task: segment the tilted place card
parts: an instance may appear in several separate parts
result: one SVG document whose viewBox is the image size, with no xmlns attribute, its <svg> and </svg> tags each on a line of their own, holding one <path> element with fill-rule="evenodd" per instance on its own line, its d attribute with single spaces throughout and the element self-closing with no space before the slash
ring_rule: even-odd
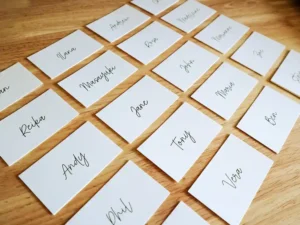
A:
<svg viewBox="0 0 300 225">
<path fill-rule="evenodd" d="M 226 53 L 245 35 L 249 29 L 249 28 L 244 25 L 237 22 L 223 15 L 221 15 L 209 25 L 194 37 L 206 44 L 222 53 Z"/>
<path fill-rule="evenodd" d="M 300 96 L 300 53 L 297 52 L 292 50 L 288 55 L 277 71 L 273 77 L 271 81 L 297 95 Z"/>
<path fill-rule="evenodd" d="M 290 133 L 300 114 L 300 105 L 287 97 L 272 89 L 268 87 L 265 87 L 256 100 L 239 123 L 238 128 L 242 130 L 275 152 L 279 153 Z"/>
<path fill-rule="evenodd" d="M 21 174 L 19 176 L 21 179 L 33 192 L 54 215 L 63 207 L 87 185 L 92 180 L 121 152 L 120 148 L 110 140 L 95 127 L 91 123 L 87 122 L 72 134 L 65 140 L 57 146 L 46 155 Z"/>
<path fill-rule="evenodd" d="M 209 225 L 206 221 L 195 212 L 188 206 L 185 203 L 181 202 L 180 202 L 174 210 L 162 225 L 182 225 L 186 224 L 197 225 Z"/>
<path fill-rule="evenodd" d="M 86 66 L 64 80 L 58 84 L 67 91 L 81 103 L 86 107 L 88 107 L 97 101 L 106 94 L 126 79 L 138 69 L 111 51 L 108 51 L 90 63 Z"/>
<path fill-rule="evenodd" d="M 127 141 L 131 143 L 157 119 L 166 110 L 175 102 L 178 97 L 173 93 L 151 78 L 146 76 L 128 90 L 98 113 L 97 116 L 113 129 Z"/>
<path fill-rule="evenodd" d="M 130 2 L 149 12 L 155 15 L 159 14 L 160 13 L 173 5 L 179 1 L 180 0 L 134 0 Z"/>
<path fill-rule="evenodd" d="M 1 145 L 1 155 L 4 161 L 9 165 L 13 164 L 50 137 L 76 117 L 78 113 L 59 96 L 53 91 L 49 90 L 11 115 L 0 121 Z"/>
<path fill-rule="evenodd" d="M 256 79 L 251 77 L 245 73 L 230 65 L 231 64 L 223 63 L 209 78 L 191 97 L 196 100 L 227 120 L 229 120 L 241 104 L 253 89 L 258 82 Z"/>
<path fill-rule="evenodd" d="M 189 192 L 191 194 L 200 201 L 221 217 L 228 223 L 232 225 L 236 225 L 240 224 L 251 203 L 273 164 L 273 161 L 268 158 L 245 143 L 232 135 L 227 140 L 190 189 Z"/>
<path fill-rule="evenodd" d="M 222 128 L 221 126 L 187 103 L 184 103 L 159 129 L 138 148 L 138 150 L 177 182 L 179 182 L 193 165 L 203 152 L 218 134 Z"/>
<path fill-rule="evenodd" d="M 190 32 L 200 25 L 216 13 L 216 11 L 206 6 L 195 0 L 188 0 L 177 8 L 166 15 L 162 17 L 162 19 L 173 25 L 178 28 L 186 32 Z"/>
<path fill-rule="evenodd" d="M 202 76 L 216 63 L 219 58 L 215 55 L 204 49 L 196 44 L 189 41 L 180 48 L 168 58 L 155 68 L 153 71 L 165 79 L 179 88 L 184 91 L 188 90 L 193 84 L 195 82 Z"/>
<path fill-rule="evenodd" d="M 283 52 L 285 48 L 285 46 L 261 34 L 254 32 L 239 49 L 235 52 L 231 58 L 239 63 L 260 74 L 261 75 L 265 76 L 269 71 Z"/>
<path fill-rule="evenodd" d="M 78 30 L 73 33 L 55 43 L 36 53 L 28 57 L 29 60 L 43 71 L 47 75 L 51 78 L 54 78 L 59 75 L 63 73 L 83 60 L 102 48 L 103 46 L 98 42 L 80 30 Z"/>
<path fill-rule="evenodd" d="M 0 73 L 0 112 L 6 108 L 14 103 L 31 92 L 37 88 L 42 85 L 42 82 L 37 78 L 20 63 L 17 63 L 12 66 L 8 68 Z"/>
<path fill-rule="evenodd" d="M 171 29 L 157 22 L 154 22 L 148 26 L 138 33 L 133 36 L 129 39 L 118 45 L 118 47 L 144 64 L 147 64 L 153 60 L 165 51 L 181 38 L 182 36 Z"/>
<path fill-rule="evenodd" d="M 80 225 L 87 224 L 100 225 L 137 225 L 146 224 L 147 222 L 168 196 L 169 192 L 131 161 L 129 161 L 83 208 L 70 220 L 68 221 L 66 225 Z"/>
<path fill-rule="evenodd" d="M 122 37 L 142 24 L 151 18 L 138 10 L 128 5 L 125 5 L 120 8 L 90 24 L 86 26 L 110 42 L 113 42 Z"/>
</svg>

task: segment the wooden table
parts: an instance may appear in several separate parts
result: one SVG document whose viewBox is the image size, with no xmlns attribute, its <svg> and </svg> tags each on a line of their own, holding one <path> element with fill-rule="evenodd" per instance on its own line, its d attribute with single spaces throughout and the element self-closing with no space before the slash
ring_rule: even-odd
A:
<svg viewBox="0 0 300 225">
<path fill-rule="evenodd" d="M 268 149 L 239 130 L 235 126 L 261 91 L 264 85 L 268 85 L 299 102 L 299 98 L 268 82 L 279 65 L 279 61 L 266 77 L 262 77 L 251 71 L 227 59 L 250 34 L 249 32 L 228 54 L 224 56 L 191 38 L 217 16 L 211 19 L 191 33 L 187 35 L 157 59 L 145 66 L 112 45 L 121 42 L 150 23 L 150 21 L 137 29 L 121 40 L 111 44 L 94 34 L 83 26 L 103 16 L 123 5 L 127 0 L 85 0 L 0 0 L 0 71 L 20 61 L 25 66 L 44 82 L 44 85 L 17 103 L 0 113 L 1 120 L 23 106 L 50 88 L 56 92 L 66 101 L 79 111 L 80 115 L 75 121 L 64 128 L 10 168 L 0 158 L 0 225 L 57 225 L 66 223 L 129 159 L 133 161 L 172 193 L 147 224 L 161 224 L 181 199 L 190 206 L 211 224 L 224 224 L 224 221 L 186 192 L 227 138 L 229 133 L 233 133 L 244 141 L 275 161 L 274 165 L 243 220 L 243 224 L 270 224 L 277 225 L 300 224 L 300 119 L 297 123 L 280 154 L 276 155 Z M 86 121 L 90 121 L 124 150 L 122 154 L 100 174 L 64 208 L 57 215 L 53 216 L 24 184 L 19 180 L 18 175 L 52 149 Z M 137 152 L 136 148 L 148 138 L 185 100 L 224 126 L 223 130 L 216 138 L 180 183 L 176 183 L 160 170 L 153 163 Z M 95 113 L 103 108 L 145 75 L 148 74 L 178 95 L 180 99 L 133 143 L 129 144 L 101 121 L 95 117 Z M 300 6 L 298 1 L 274 0 L 204 0 L 203 3 L 267 36 L 286 45 L 288 49 L 294 49 L 300 52 Z M 92 106 L 86 109 L 56 84 L 109 49 L 120 55 L 139 68 L 138 72 Z M 227 122 L 189 97 L 211 74 L 220 65 L 222 61 L 226 61 L 245 71 L 259 80 L 259 84 L 234 115 L 232 119 Z M 103 44 L 105 48 L 57 78 L 52 81 L 25 58 L 71 33 L 79 28 Z M 222 57 L 218 63 L 190 88 L 187 92 L 183 93 L 177 88 L 162 79 L 151 71 L 158 64 L 182 45 L 186 40 L 190 40 Z M 153 17 L 151 21 L 158 20 L 165 12 L 157 17 Z M 281 59 L 287 54 L 286 50 Z M 182 34 L 178 29 L 172 28 Z"/>
</svg>

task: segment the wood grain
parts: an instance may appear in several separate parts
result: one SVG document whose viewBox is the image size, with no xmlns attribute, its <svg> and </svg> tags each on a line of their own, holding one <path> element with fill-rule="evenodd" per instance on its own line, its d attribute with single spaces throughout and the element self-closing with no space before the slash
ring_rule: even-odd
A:
<svg viewBox="0 0 300 225">
<path fill-rule="evenodd" d="M 300 101 L 299 97 L 293 95 L 273 84 L 268 82 L 288 52 L 287 49 L 280 59 L 266 77 L 262 77 L 227 58 L 249 37 L 250 32 L 226 55 L 222 55 L 194 39 L 194 35 L 210 23 L 216 16 L 185 36 L 176 44 L 146 67 L 114 46 L 123 41 L 150 23 L 150 21 L 135 30 L 120 40 L 111 44 L 96 35 L 83 26 L 122 6 L 128 0 L 85 0 L 0 0 L 0 71 L 19 61 L 45 84 L 38 89 L 15 104 L 0 113 L 0 120 L 11 114 L 50 88 L 56 92 L 81 114 L 76 119 L 13 166 L 9 167 L 0 158 L 0 225 L 58 225 L 63 224 L 67 221 L 129 160 L 133 161 L 172 193 L 147 224 L 161 224 L 181 199 L 190 206 L 212 225 L 226 224 L 224 221 L 186 192 L 224 142 L 231 132 L 276 162 L 243 220 L 243 224 L 272 224 L 277 225 L 300 224 L 300 138 L 300 121 L 299 119 L 280 154 L 277 155 L 235 127 L 265 85 L 272 87 L 298 102 Z M 61 142 L 86 121 L 90 121 L 123 149 L 123 153 L 115 160 L 66 206 L 57 215 L 53 216 L 21 181 L 17 176 Z M 148 138 L 183 102 L 188 102 L 213 119 L 224 126 L 223 130 L 215 139 L 186 175 L 184 179 L 178 184 L 173 181 L 150 161 L 137 152 L 136 148 Z M 175 93 L 180 97 L 162 116 L 133 143 L 129 144 L 97 118 L 95 114 L 119 96 L 145 75 L 147 74 Z M 286 45 L 288 49 L 300 50 L 300 7 L 298 1 L 274 0 L 204 0 L 203 3 L 232 18 L 269 37 Z M 109 49 L 118 54 L 140 69 L 136 73 L 89 108 L 85 108 L 56 84 Z M 224 60 L 245 71 L 260 82 L 229 121 L 225 121 L 214 113 L 189 97 L 213 72 Z M 96 53 L 81 63 L 55 79 L 51 80 L 25 58 L 30 55 L 66 36 L 79 28 L 106 46 L 104 49 Z M 157 65 L 187 41 L 190 40 L 220 56 L 218 63 L 191 87 L 188 91 L 184 93 L 151 71 Z M 159 17 L 174 8 L 174 6 L 156 17 L 152 17 L 151 21 L 160 21 Z M 162 23 L 184 35 L 181 31 L 163 22 Z"/>
</svg>

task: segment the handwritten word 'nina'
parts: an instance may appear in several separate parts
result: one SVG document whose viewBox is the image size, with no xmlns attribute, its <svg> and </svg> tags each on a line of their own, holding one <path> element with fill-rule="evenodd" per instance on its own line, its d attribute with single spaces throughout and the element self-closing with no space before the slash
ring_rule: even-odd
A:
<svg viewBox="0 0 300 225">
<path fill-rule="evenodd" d="M 6 86 L 8 87 L 4 87 L 0 89 L 0 95 L 5 93 L 6 92 L 10 89 L 10 86 Z"/>
<path fill-rule="evenodd" d="M 233 176 L 229 177 L 225 172 L 225 175 L 227 179 L 228 180 L 222 180 L 223 187 L 226 184 L 235 189 L 237 188 L 236 183 L 239 181 L 237 180 L 241 180 L 242 169 L 240 168 L 238 169 L 236 169 L 236 173 L 234 174 L 231 175 Z"/>
<path fill-rule="evenodd" d="M 71 49 L 63 53 L 59 52 L 57 53 L 57 57 L 63 60 L 66 60 L 67 59 L 67 55 L 68 57 L 72 52 L 76 51 L 76 48 L 71 48 Z"/>
<path fill-rule="evenodd" d="M 153 38 L 153 39 L 149 41 L 145 41 L 144 44 L 149 48 L 151 48 L 157 41 L 158 43 L 158 38 Z"/>
<path fill-rule="evenodd" d="M 216 91 L 215 94 L 218 96 L 223 97 L 221 98 L 226 99 L 227 96 L 231 91 L 232 93 L 233 87 L 236 85 L 232 82 L 230 82 L 228 86 L 221 90 Z"/>
<path fill-rule="evenodd" d="M 275 126 L 276 124 L 277 112 L 273 113 L 272 113 L 270 117 L 265 116 L 265 120 L 269 122 L 271 125 Z"/>
<path fill-rule="evenodd" d="M 122 204 L 120 211 L 117 211 L 112 208 L 114 207 L 111 207 L 111 209 L 106 215 L 107 218 L 112 225 L 115 225 L 119 220 L 120 222 L 122 221 L 121 216 L 127 213 L 133 213 L 133 209 L 131 204 L 129 201 L 126 205 L 120 197 L 121 206 Z"/>
<path fill-rule="evenodd" d="M 189 60 L 187 63 L 184 59 L 183 62 L 185 64 L 182 65 L 181 63 L 180 68 L 185 70 L 186 74 L 187 73 L 191 72 L 189 70 L 192 66 L 192 64 L 196 61 L 192 60 Z"/>
<path fill-rule="evenodd" d="M 88 167 L 89 167 L 89 163 L 85 155 L 85 154 L 80 153 L 80 155 L 79 156 L 75 156 L 75 154 L 73 154 L 74 159 L 73 163 L 68 165 L 62 164 L 63 175 L 65 176 L 65 180 L 67 180 L 68 176 L 67 178 L 68 173 L 69 175 L 73 175 L 73 173 L 72 172 L 75 167 L 79 165 L 85 167 L 83 166 Z"/>
<path fill-rule="evenodd" d="M 38 127 L 36 128 L 40 128 L 40 123 L 46 120 L 46 117 L 44 116 L 40 116 L 40 118 L 38 119 L 33 118 L 35 117 L 31 117 L 32 120 L 33 121 L 28 124 L 24 124 L 20 127 L 19 128 L 20 131 L 24 137 L 28 137 L 26 135 L 31 133 L 31 131 L 32 129 Z"/>
<path fill-rule="evenodd" d="M 191 143 L 196 143 L 196 141 L 189 131 L 184 131 L 184 133 L 182 137 L 179 137 L 178 140 L 176 135 L 174 139 L 173 138 L 170 146 L 172 146 L 174 143 L 176 147 L 177 146 L 179 149 L 184 150 L 183 147 L 184 143 L 188 140 L 186 139 L 189 139 L 193 142 Z"/>
</svg>

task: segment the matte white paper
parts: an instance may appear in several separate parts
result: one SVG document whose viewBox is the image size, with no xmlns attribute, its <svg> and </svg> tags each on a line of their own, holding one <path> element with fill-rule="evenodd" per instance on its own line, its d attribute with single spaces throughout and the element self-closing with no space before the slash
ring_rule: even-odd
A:
<svg viewBox="0 0 300 225">
<path fill-rule="evenodd" d="M 173 5 L 179 1 L 177 0 L 134 0 L 130 2 L 149 12 L 155 15 L 159 14 L 160 13 Z"/>
</svg>

